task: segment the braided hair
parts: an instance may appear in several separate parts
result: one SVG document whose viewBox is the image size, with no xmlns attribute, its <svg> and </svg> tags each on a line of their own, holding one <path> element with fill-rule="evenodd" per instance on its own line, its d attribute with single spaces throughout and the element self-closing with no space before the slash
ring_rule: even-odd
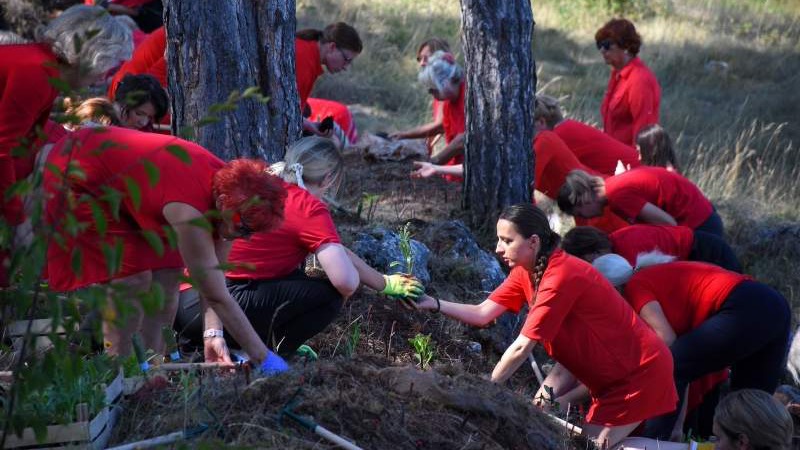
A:
<svg viewBox="0 0 800 450">
<path fill-rule="evenodd" d="M 534 288 L 534 301 L 541 280 L 547 267 L 551 254 L 559 247 L 560 241 L 560 237 L 556 232 L 551 229 L 546 215 L 539 208 L 527 203 L 522 203 L 509 206 L 502 211 L 499 218 L 511 222 L 523 237 L 528 238 L 534 235 L 538 236 L 541 244 L 534 269 L 531 280 Z"/>
</svg>

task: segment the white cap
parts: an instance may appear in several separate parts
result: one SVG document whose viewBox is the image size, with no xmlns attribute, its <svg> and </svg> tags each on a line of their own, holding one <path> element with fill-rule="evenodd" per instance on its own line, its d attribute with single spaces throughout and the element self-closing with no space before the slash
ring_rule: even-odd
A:
<svg viewBox="0 0 800 450">
<path fill-rule="evenodd" d="M 616 287 L 625 284 L 633 274 L 633 268 L 627 260 L 618 254 L 608 253 L 595 259 L 592 264 L 594 268 L 598 270 L 602 274 Z"/>
</svg>

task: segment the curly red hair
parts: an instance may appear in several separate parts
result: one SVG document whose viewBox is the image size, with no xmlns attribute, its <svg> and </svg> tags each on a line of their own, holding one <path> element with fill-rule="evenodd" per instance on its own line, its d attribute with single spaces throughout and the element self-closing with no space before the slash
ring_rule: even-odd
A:
<svg viewBox="0 0 800 450">
<path fill-rule="evenodd" d="M 638 54 L 642 43 L 640 35 L 637 32 L 633 23 L 626 19 L 613 19 L 608 22 L 596 32 L 595 38 L 596 44 L 605 40 L 609 40 L 616 44 L 621 48 L 627 51 L 634 56 Z"/>
<path fill-rule="evenodd" d="M 269 167 L 264 161 L 252 159 L 237 159 L 229 162 L 214 175 L 212 188 L 216 199 L 224 195 L 220 200 L 220 207 L 224 210 L 238 212 L 242 220 L 254 231 L 258 232 L 271 230 L 277 227 L 283 219 L 285 201 L 287 194 L 281 179 L 267 172 Z"/>
</svg>

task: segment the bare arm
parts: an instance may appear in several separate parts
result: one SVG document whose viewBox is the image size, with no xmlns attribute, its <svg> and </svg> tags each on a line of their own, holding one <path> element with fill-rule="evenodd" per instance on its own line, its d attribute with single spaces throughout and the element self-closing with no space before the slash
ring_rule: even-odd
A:
<svg viewBox="0 0 800 450">
<path fill-rule="evenodd" d="M 640 221 L 652 224 L 677 225 L 676 220 L 669 214 L 660 208 L 648 202 L 644 206 L 637 217 Z"/>
<path fill-rule="evenodd" d="M 450 317 L 467 324 L 482 327 L 486 326 L 507 310 L 504 306 L 487 299 L 481 303 L 476 305 L 451 302 L 443 300 L 439 301 L 440 308 L 440 312 Z M 436 310 L 437 306 L 437 300 L 427 295 L 423 295 L 420 299 L 416 306 L 419 310 Z"/>
<path fill-rule="evenodd" d="M 376 291 L 381 292 L 385 288 L 386 284 L 382 274 L 370 266 L 357 255 L 345 247 L 348 256 L 358 274 L 361 283 Z"/>
<path fill-rule="evenodd" d="M 212 325 L 225 324 L 228 331 L 243 348 L 255 363 L 259 364 L 267 357 L 267 348 L 257 334 L 238 304 L 231 296 L 227 289 L 223 272 L 219 268 L 221 256 L 224 260 L 229 244 L 217 245 L 208 229 L 188 223 L 193 220 L 202 219 L 202 214 L 195 208 L 183 203 L 169 203 L 163 209 L 163 215 L 176 231 L 179 250 L 197 284 L 201 296 L 214 311 L 203 316 L 213 323 L 205 325 L 207 330 Z M 219 316 L 215 320 L 214 312 Z"/>
<path fill-rule="evenodd" d="M 463 164 L 451 165 L 438 165 L 422 161 L 413 161 L 413 164 L 416 169 L 411 173 L 411 178 L 427 178 L 437 174 L 463 176 Z"/>
<path fill-rule="evenodd" d="M 323 269 L 331 282 L 344 298 L 350 297 L 357 289 L 359 285 L 359 272 L 353 264 L 346 248 L 338 243 L 329 243 L 321 245 L 317 250 L 316 255 Z"/>
<path fill-rule="evenodd" d="M 463 153 L 464 148 L 465 134 L 463 133 L 458 135 L 439 152 L 431 156 L 431 162 L 435 164 L 443 164 L 459 154 Z"/>
<path fill-rule="evenodd" d="M 436 120 L 414 128 L 405 131 L 393 133 L 389 136 L 396 139 L 411 139 L 431 137 L 443 133 L 444 130 L 441 118 Z"/>
<path fill-rule="evenodd" d="M 647 323 L 666 344 L 667 346 L 671 346 L 677 336 L 667 319 L 658 301 L 653 300 L 644 305 L 639 312 L 640 317 Z"/>
<path fill-rule="evenodd" d="M 492 372 L 491 380 L 496 383 L 500 383 L 504 382 L 510 378 L 528 357 L 536 345 L 537 342 L 521 334 L 517 338 L 508 348 L 504 353 Z"/>
</svg>

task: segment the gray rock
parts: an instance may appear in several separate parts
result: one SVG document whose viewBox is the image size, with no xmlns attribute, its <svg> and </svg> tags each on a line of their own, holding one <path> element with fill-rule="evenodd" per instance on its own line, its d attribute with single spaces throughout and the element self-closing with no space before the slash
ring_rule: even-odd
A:
<svg viewBox="0 0 800 450">
<path fill-rule="evenodd" d="M 481 289 L 487 293 L 492 291 L 505 280 L 505 275 L 498 262 L 493 255 L 479 247 L 473 235 L 463 222 L 456 220 L 452 220 L 435 224 L 428 227 L 421 238 L 431 249 L 436 254 L 443 257 L 461 260 L 472 266 L 480 281 Z"/>
<path fill-rule="evenodd" d="M 402 273 L 408 272 L 400 247 L 400 238 L 397 233 L 382 227 L 357 233 L 350 248 L 355 253 L 363 259 L 372 267 L 385 274 Z M 411 238 L 411 246 L 414 257 L 413 264 L 413 275 L 424 284 L 428 284 L 430 280 L 430 275 L 427 268 L 430 251 L 425 245 Z"/>
</svg>

